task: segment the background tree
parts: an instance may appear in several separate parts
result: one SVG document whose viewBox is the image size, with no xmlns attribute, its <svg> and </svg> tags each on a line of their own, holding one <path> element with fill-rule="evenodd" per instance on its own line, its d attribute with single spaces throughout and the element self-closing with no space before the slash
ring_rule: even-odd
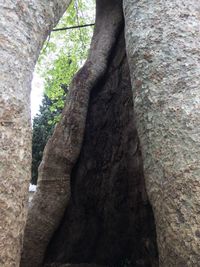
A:
<svg viewBox="0 0 200 267">
<path fill-rule="evenodd" d="M 36 70 L 44 80 L 44 93 L 53 101 L 51 111 L 64 107 L 65 94 L 65 90 L 63 90 L 63 86 L 69 86 L 75 74 L 85 61 L 87 57 L 93 32 L 93 27 L 86 27 L 84 28 L 77 28 L 69 30 L 59 31 L 52 31 L 40 55 L 36 69 Z M 59 22 L 56 28 L 58 29 L 73 26 L 79 26 L 88 24 L 94 22 L 95 2 L 94 0 L 73 0 L 66 12 Z"/>
<path fill-rule="evenodd" d="M 42 105 L 40 107 L 39 114 L 37 114 L 33 120 L 33 125 L 32 146 L 32 178 L 31 183 L 33 184 L 37 184 L 38 168 L 42 158 L 43 151 L 48 139 L 51 135 L 53 131 L 54 127 L 53 120 L 54 122 L 54 116 L 58 117 L 61 113 L 62 109 L 58 110 L 55 115 L 55 113 L 51 112 L 50 108 L 52 104 L 52 102 L 45 94 L 44 97 L 42 101 Z"/>
<path fill-rule="evenodd" d="M 86 59 L 93 31 L 93 27 L 87 27 L 85 28 L 80 28 L 69 30 L 52 32 L 49 39 L 47 40 L 41 53 L 36 68 L 36 72 L 44 79 L 44 98 L 39 112 L 33 120 L 32 158 L 32 176 L 31 183 L 37 184 L 38 168 L 42 158 L 43 151 L 48 139 L 51 135 L 55 125 L 60 119 L 69 84 L 71 83 L 72 78 Z M 94 18 L 95 4 L 93 0 L 88 1 L 80 0 L 72 1 L 69 7 L 57 26 L 57 28 L 61 28 L 73 26 L 85 25 L 94 22 Z"/>
</svg>

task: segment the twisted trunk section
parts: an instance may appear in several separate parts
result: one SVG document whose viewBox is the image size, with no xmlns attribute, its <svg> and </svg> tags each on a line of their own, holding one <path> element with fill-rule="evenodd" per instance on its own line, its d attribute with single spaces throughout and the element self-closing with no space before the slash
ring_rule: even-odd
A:
<svg viewBox="0 0 200 267">
<path fill-rule="evenodd" d="M 128 262 L 133 266 L 156 266 L 157 260 L 155 229 L 153 214 L 147 198 L 144 183 L 142 164 L 138 138 L 134 118 L 132 95 L 129 71 L 125 49 L 124 32 L 124 26 L 116 37 L 115 44 L 110 51 L 106 72 L 93 88 L 90 97 L 84 137 L 80 155 L 71 175 L 71 196 L 63 218 L 47 249 L 45 259 L 45 266 L 61 266 L 68 263 L 90 263 L 92 267 L 96 264 L 115 267 L 123 266 Z"/>
<path fill-rule="evenodd" d="M 39 178 L 37 191 L 34 197 L 28 214 L 28 218 L 25 231 L 24 244 L 24 248 L 22 256 L 21 266 L 26 267 L 37 267 L 42 265 L 45 251 L 50 240 L 53 234 L 57 228 L 60 222 L 70 198 L 71 194 L 70 180 L 71 176 L 71 172 L 79 156 L 83 140 L 90 93 L 93 88 L 105 72 L 107 65 L 109 54 L 115 41 L 116 36 L 122 24 L 123 18 L 121 1 L 113 0 L 108 2 L 105 0 L 98 0 L 97 5 L 96 22 L 94 34 L 92 41 L 90 53 L 85 64 L 72 81 L 69 97 L 64 108 L 61 121 L 57 125 L 53 135 L 48 142 L 44 152 L 43 159 L 39 169 Z"/>
</svg>

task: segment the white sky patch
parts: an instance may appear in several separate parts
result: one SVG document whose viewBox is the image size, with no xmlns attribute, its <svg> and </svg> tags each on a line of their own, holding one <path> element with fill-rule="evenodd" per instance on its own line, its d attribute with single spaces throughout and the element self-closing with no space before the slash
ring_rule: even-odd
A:
<svg viewBox="0 0 200 267">
<path fill-rule="evenodd" d="M 30 184 L 29 185 L 29 192 L 35 192 L 37 187 L 36 185 Z"/>
<path fill-rule="evenodd" d="M 31 118 L 33 119 L 35 116 L 39 111 L 39 106 L 41 105 L 43 96 L 44 87 L 44 83 L 42 78 L 35 72 L 34 71 L 32 83 L 31 100 Z"/>
</svg>

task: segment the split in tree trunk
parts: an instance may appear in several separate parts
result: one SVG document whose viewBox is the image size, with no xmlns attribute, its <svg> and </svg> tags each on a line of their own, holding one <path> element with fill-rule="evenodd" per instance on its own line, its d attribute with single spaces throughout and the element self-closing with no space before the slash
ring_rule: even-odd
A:
<svg viewBox="0 0 200 267">
<path fill-rule="evenodd" d="M 71 86 L 69 99 L 67 101 L 63 112 L 61 121 L 57 126 L 45 149 L 44 156 L 39 171 L 39 180 L 38 189 L 29 212 L 25 235 L 24 248 L 21 266 L 26 267 L 37 267 L 43 265 L 86 262 L 117 266 L 121 264 L 123 260 L 131 260 L 133 266 L 157 266 L 157 253 L 155 227 L 152 211 L 146 195 L 142 169 L 142 164 L 137 133 L 134 121 L 131 85 L 125 49 L 122 3 L 116 0 L 106 1 L 98 0 L 97 5 L 96 25 L 89 56 L 85 64 L 75 77 Z"/>
<path fill-rule="evenodd" d="M 142 168 L 142 164 L 138 138 L 134 120 L 132 95 L 129 71 L 125 49 L 123 27 L 116 39 L 115 46 L 111 49 L 106 73 L 91 91 L 84 139 L 79 159 L 73 169 L 71 177 L 71 197 L 63 219 L 48 247 L 46 254 L 45 262 L 62 264 L 70 262 L 77 263 L 85 262 L 102 264 L 108 266 L 123 266 L 123 261 L 130 260 L 133 266 L 156 266 L 157 256 L 156 248 L 155 227 L 152 211 L 146 195 Z"/>
</svg>

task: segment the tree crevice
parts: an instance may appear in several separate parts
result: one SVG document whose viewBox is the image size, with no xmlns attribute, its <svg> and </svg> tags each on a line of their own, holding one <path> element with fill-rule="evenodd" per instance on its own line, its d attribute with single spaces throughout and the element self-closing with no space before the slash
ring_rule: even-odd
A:
<svg viewBox="0 0 200 267">
<path fill-rule="evenodd" d="M 90 92 L 100 78 L 105 72 L 110 51 L 115 42 L 115 38 L 123 22 L 123 18 L 122 5 L 121 1 L 112 0 L 108 3 L 106 11 L 102 5 L 102 1 L 97 1 L 97 8 L 95 28 L 90 51 L 87 61 L 74 78 L 70 87 L 69 96 L 63 111 L 61 120 L 56 127 L 52 137 L 49 140 L 45 148 L 42 161 L 39 168 L 38 186 L 37 191 L 32 201 L 29 211 L 25 230 L 24 245 L 21 262 L 21 266 L 36 267 L 42 265 L 44 254 L 49 241 L 59 224 L 70 198 L 71 191 L 70 188 L 70 181 L 71 171 L 78 158 L 82 144 L 85 127 L 85 123 L 87 112 Z"/>
<path fill-rule="evenodd" d="M 24 248 L 22 256 L 21 267 L 57 266 L 69 263 L 87 263 L 118 267 L 123 266 L 124 261 L 129 261 L 134 266 L 157 266 L 157 252 L 155 227 L 153 213 L 146 194 L 138 135 L 135 125 L 130 76 L 125 47 L 122 2 L 117 0 L 103 1 L 98 0 L 97 7 L 95 29 L 88 58 L 85 64 L 73 79 L 70 90 L 61 119 L 47 144 L 39 170 L 38 190 L 34 197 L 29 213 L 25 233 Z"/>
<path fill-rule="evenodd" d="M 46 266 L 54 266 L 51 264 L 83 263 L 98 264 L 117 267 L 129 262 L 130 266 L 157 266 L 158 262 L 155 227 L 152 209 L 146 194 L 139 141 L 135 125 L 130 77 L 125 48 L 125 44 L 123 32 L 123 26 L 110 53 L 105 75 L 101 78 L 91 91 L 86 122 L 84 138 L 79 158 L 72 171 L 71 180 L 71 197 L 64 216 L 47 249 L 45 259 Z"/>
</svg>

